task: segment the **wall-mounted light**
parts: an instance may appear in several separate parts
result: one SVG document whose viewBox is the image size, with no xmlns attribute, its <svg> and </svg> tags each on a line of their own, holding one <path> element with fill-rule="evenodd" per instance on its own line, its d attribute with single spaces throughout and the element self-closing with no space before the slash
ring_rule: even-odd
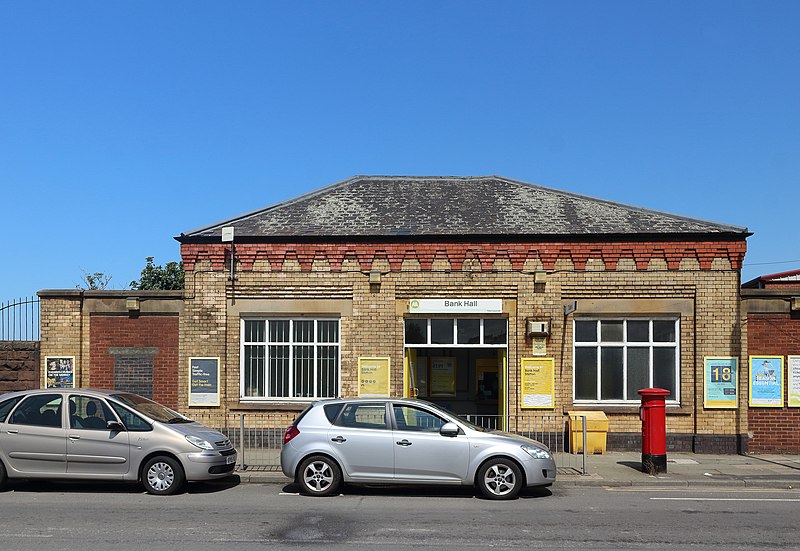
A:
<svg viewBox="0 0 800 551">
<path fill-rule="evenodd" d="M 538 270 L 534 272 L 534 284 L 546 284 L 547 278 L 547 272 L 543 270 Z"/>
<path fill-rule="evenodd" d="M 127 311 L 136 311 L 140 310 L 140 301 L 138 297 L 128 297 L 125 302 Z"/>
<path fill-rule="evenodd" d="M 382 274 L 380 270 L 371 270 L 369 273 L 369 284 L 374 285 L 379 285 L 381 282 L 381 278 Z"/>
</svg>

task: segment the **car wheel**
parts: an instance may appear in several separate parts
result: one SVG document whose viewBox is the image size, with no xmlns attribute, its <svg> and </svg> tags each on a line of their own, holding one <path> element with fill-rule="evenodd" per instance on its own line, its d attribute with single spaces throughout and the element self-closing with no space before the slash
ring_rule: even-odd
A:
<svg viewBox="0 0 800 551">
<path fill-rule="evenodd" d="M 7 475 L 6 470 L 2 461 L 0 461 L 0 489 L 3 489 L 7 481 Z"/>
<path fill-rule="evenodd" d="M 184 471 L 178 461 L 170 457 L 164 456 L 157 456 L 147 461 L 142 469 L 141 479 L 147 492 L 156 495 L 170 495 L 174 494 L 181 489 L 185 481 Z"/>
<path fill-rule="evenodd" d="M 304 460 L 301 464 L 298 470 L 298 480 L 303 494 L 315 496 L 328 496 L 336 493 L 341 485 L 342 479 L 342 475 L 341 470 L 335 461 L 325 456 L 313 456 Z"/>
<path fill-rule="evenodd" d="M 497 458 L 489 461 L 482 465 L 478 472 L 477 479 L 477 485 L 486 498 L 499 500 L 508 499 L 512 499 L 518 495 L 522 488 L 523 482 L 523 478 L 520 469 L 515 462 L 509 459 L 501 458 Z"/>
</svg>

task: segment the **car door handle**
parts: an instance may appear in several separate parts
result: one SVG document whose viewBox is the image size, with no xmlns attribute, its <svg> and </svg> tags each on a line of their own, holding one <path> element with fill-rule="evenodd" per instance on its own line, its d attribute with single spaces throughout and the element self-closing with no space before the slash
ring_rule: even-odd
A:
<svg viewBox="0 0 800 551">
<path fill-rule="evenodd" d="M 402 446 L 406 447 L 412 445 L 412 442 L 410 442 L 406 439 L 405 439 L 401 441 L 397 441 L 396 444 Z"/>
<path fill-rule="evenodd" d="M 11 434 L 18 434 L 18 430 L 16 429 L 11 429 L 6 431 L 8 432 L 6 433 Z"/>
<path fill-rule="evenodd" d="M 70 435 L 68 436 L 70 440 L 79 440 L 81 437 L 78 435 Z"/>
<path fill-rule="evenodd" d="M 331 441 L 335 442 L 340 443 L 346 442 L 346 439 L 341 436 L 337 436 L 336 438 L 332 438 Z"/>
</svg>

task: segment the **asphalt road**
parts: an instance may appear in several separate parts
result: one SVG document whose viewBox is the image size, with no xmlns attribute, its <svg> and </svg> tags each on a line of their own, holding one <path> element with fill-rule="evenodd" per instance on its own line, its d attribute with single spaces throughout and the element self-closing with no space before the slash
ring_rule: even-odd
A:
<svg viewBox="0 0 800 551">
<path fill-rule="evenodd" d="M 479 498 L 471 489 L 348 488 L 343 495 L 329 498 L 310 498 L 295 494 L 296 487 L 273 484 L 214 484 L 192 485 L 187 493 L 171 497 L 149 496 L 135 486 L 68 483 L 32 483 L 13 481 L 0 495 L 0 547 L 5 551 L 79 549 L 83 551 L 136 550 L 246 550 L 266 548 L 389 549 L 425 548 L 448 549 L 523 548 L 532 549 L 725 549 L 800 549 L 800 490 L 680 489 L 554 487 L 551 491 L 525 492 L 520 499 L 500 503 Z"/>
</svg>

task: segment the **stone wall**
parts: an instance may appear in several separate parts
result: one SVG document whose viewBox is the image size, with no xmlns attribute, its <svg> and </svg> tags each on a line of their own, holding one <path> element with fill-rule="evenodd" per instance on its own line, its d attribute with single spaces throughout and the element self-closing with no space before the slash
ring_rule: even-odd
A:
<svg viewBox="0 0 800 551">
<path fill-rule="evenodd" d="M 40 341 L 0 341 L 0 394 L 7 392 L 39 388 L 40 350 Z"/>
</svg>

